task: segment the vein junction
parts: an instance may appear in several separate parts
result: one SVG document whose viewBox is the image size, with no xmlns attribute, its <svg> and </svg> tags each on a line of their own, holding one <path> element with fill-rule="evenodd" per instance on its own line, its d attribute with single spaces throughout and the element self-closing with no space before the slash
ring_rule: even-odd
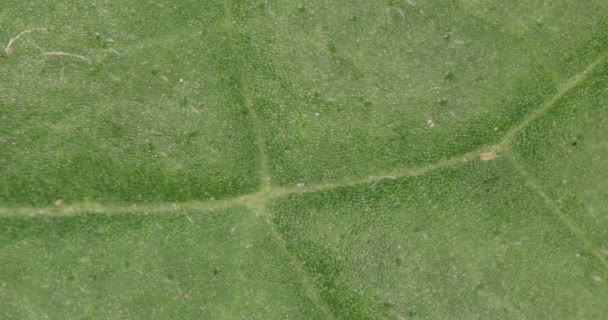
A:
<svg viewBox="0 0 608 320">
<path fill-rule="evenodd" d="M 260 157 L 259 170 L 260 188 L 257 192 L 233 198 L 220 200 L 195 201 L 183 203 L 161 203 L 146 205 L 104 205 L 96 203 L 83 203 L 53 207 L 0 207 L 0 216 L 5 215 L 70 215 L 88 213 L 109 213 L 142 212 L 151 213 L 181 210 L 215 210 L 232 206 L 246 206 L 261 214 L 265 214 L 265 204 L 273 198 L 299 193 L 315 192 L 338 188 L 378 182 L 387 179 L 397 179 L 407 177 L 419 176 L 435 170 L 467 162 L 481 157 L 482 160 L 497 152 L 509 150 L 517 134 L 548 111 L 561 99 L 587 78 L 597 66 L 605 62 L 608 54 L 604 54 L 593 62 L 582 71 L 560 85 L 556 94 L 547 99 L 535 110 L 510 129 L 498 143 L 480 147 L 472 151 L 446 159 L 431 165 L 401 169 L 356 179 L 334 182 L 323 183 L 307 186 L 278 187 L 270 185 L 270 169 L 261 127 L 256 111 L 251 101 L 247 97 L 247 87 L 241 74 L 239 74 L 242 94 L 254 128 L 255 140 Z M 227 23 L 230 30 L 233 26 L 231 10 L 227 6 Z"/>
</svg>

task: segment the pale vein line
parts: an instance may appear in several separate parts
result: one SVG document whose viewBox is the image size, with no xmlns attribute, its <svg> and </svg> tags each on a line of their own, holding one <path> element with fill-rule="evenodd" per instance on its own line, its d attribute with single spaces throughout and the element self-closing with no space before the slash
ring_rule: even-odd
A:
<svg viewBox="0 0 608 320">
<path fill-rule="evenodd" d="M 522 176 L 526 181 L 530 188 L 534 190 L 545 202 L 550 209 L 555 213 L 561 223 L 567 227 L 575 236 L 577 240 L 581 242 L 585 249 L 594 256 L 599 259 L 602 265 L 608 270 L 608 263 L 601 254 L 599 250 L 597 250 L 593 244 L 579 227 L 561 208 L 552 198 L 547 195 L 541 186 L 537 183 L 536 179 L 532 176 L 514 159 L 509 154 L 505 157 L 508 158 L 515 168 Z"/>
<path fill-rule="evenodd" d="M 482 153 L 488 151 L 500 151 L 509 149 L 512 141 L 519 132 L 543 115 L 562 98 L 584 80 L 600 64 L 606 60 L 608 54 L 603 54 L 582 71 L 566 81 L 560 86 L 556 94 L 544 101 L 538 108 L 509 130 L 498 143 L 480 147 L 472 151 L 430 165 L 410 168 L 405 168 L 351 180 L 338 182 L 321 183 L 303 187 L 273 187 L 268 182 L 268 157 L 263 146 L 261 128 L 256 112 L 250 112 L 256 128 L 256 138 L 261 157 L 260 176 L 262 187 L 260 191 L 219 201 L 195 201 L 178 204 L 185 208 L 200 210 L 213 210 L 219 207 L 225 207 L 235 204 L 246 204 L 250 205 L 252 201 L 264 202 L 272 198 L 296 193 L 309 192 L 314 192 L 369 183 L 375 183 L 388 179 L 397 179 L 410 176 L 419 176 L 443 168 L 463 162 L 464 163 L 477 157 Z M 39 208 L 27 207 L 0 207 L 0 215 L 30 214 L 34 215 L 45 214 L 58 215 L 75 214 L 89 212 L 99 212 L 106 210 L 112 213 L 131 211 L 152 212 L 164 212 L 171 208 L 172 204 L 145 205 L 133 210 L 131 205 L 119 206 L 106 206 L 99 204 L 77 204 L 69 206 L 64 206 L 60 208 L 48 207 Z M 231 9 L 227 6 L 227 17 L 230 17 L 228 23 L 232 24 Z M 248 103 L 247 108 L 254 109 Z"/>
<path fill-rule="evenodd" d="M 598 58 L 589 65 L 581 72 L 575 75 L 563 83 L 559 88 L 556 94 L 545 100 L 540 106 L 507 132 L 499 142 L 493 145 L 480 147 L 472 151 L 439 162 L 432 165 L 410 168 L 406 168 L 394 171 L 352 180 L 333 183 L 323 183 L 301 188 L 285 188 L 283 193 L 309 192 L 320 191 L 337 188 L 377 182 L 387 179 L 396 179 L 409 176 L 416 176 L 423 175 L 429 172 L 473 159 L 485 151 L 490 151 L 495 152 L 509 149 L 512 141 L 516 135 L 529 125 L 539 118 L 554 106 L 562 98 L 588 77 L 588 76 L 597 66 L 605 61 L 608 54 L 604 54 Z"/>
<path fill-rule="evenodd" d="M 255 143 L 258 151 L 259 159 L 259 172 L 260 190 L 267 190 L 271 189 L 270 180 L 269 158 L 266 149 L 266 145 L 263 137 L 262 126 L 252 102 L 250 101 L 248 93 L 247 95 L 247 85 L 243 81 L 242 77 L 239 73 L 239 78 L 242 86 L 243 96 L 245 107 L 247 108 L 252 127 L 253 126 Z"/>
<path fill-rule="evenodd" d="M 373 183 L 388 179 L 396 179 L 407 176 L 414 176 L 423 175 L 429 172 L 459 163 L 465 162 L 480 155 L 484 150 L 498 151 L 502 149 L 509 149 L 511 143 L 515 136 L 525 128 L 543 115 L 562 98 L 579 84 L 586 79 L 591 72 L 601 63 L 605 60 L 606 55 L 602 55 L 581 72 L 562 84 L 555 95 L 544 101 L 539 108 L 534 111 L 506 133 L 499 143 L 490 147 L 482 147 L 468 153 L 451 158 L 429 166 L 414 168 L 409 168 L 383 174 L 379 176 L 372 176 L 361 179 L 357 179 L 349 181 L 336 183 L 326 183 L 314 185 L 310 187 L 298 189 L 288 188 L 281 190 L 276 190 L 284 194 L 289 194 L 297 192 L 315 192 L 343 187 Z M 516 166 L 527 178 L 529 184 L 543 199 L 547 204 L 557 215 L 560 221 L 572 232 L 578 240 L 582 242 L 585 248 L 598 258 L 603 266 L 608 268 L 608 264 L 598 252 L 594 248 L 592 243 L 586 238 L 584 234 L 576 225 L 546 194 L 525 171 L 516 164 Z M 499 296 L 494 296 L 498 299 L 513 309 L 511 305 Z M 272 223 L 273 231 L 278 234 Z M 298 261 L 294 257 L 292 261 Z M 306 274 L 302 270 L 302 274 Z M 288 253 L 290 252 L 285 248 Z"/>
<path fill-rule="evenodd" d="M 213 212 L 233 206 L 245 204 L 244 197 L 217 200 L 195 201 L 178 203 L 164 202 L 166 203 L 140 204 L 107 205 L 96 203 L 89 203 L 65 204 L 58 206 L 36 207 L 25 206 L 17 207 L 0 207 L 0 216 L 40 216 L 44 215 L 53 216 L 68 216 L 84 214 L 86 213 L 103 214 L 148 213 L 152 214 L 159 213 L 197 211 L 204 211 Z"/>
<path fill-rule="evenodd" d="M 247 110 L 248 109 L 254 130 L 256 143 L 260 157 L 260 183 L 261 187 L 258 192 L 224 200 L 181 203 L 169 203 L 139 206 L 135 205 L 127 206 L 106 206 L 98 204 L 79 204 L 70 206 L 38 208 L 24 207 L 13 208 L 9 207 L 0 207 L 0 215 L 67 215 L 85 213 L 101 213 L 108 214 L 130 212 L 139 212 L 154 213 L 189 210 L 214 211 L 238 205 L 244 205 L 271 220 L 265 205 L 273 198 L 297 193 L 310 192 L 317 192 L 339 188 L 380 182 L 386 180 L 424 175 L 432 171 L 461 163 L 465 163 L 479 156 L 482 152 L 490 150 L 495 151 L 510 149 L 510 144 L 519 132 L 543 115 L 562 98 L 588 77 L 591 72 L 600 64 L 605 61 L 608 55 L 604 54 L 597 59 L 581 72 L 569 79 L 560 86 L 556 94 L 543 102 L 540 107 L 531 113 L 518 124 L 510 129 L 497 144 L 489 146 L 483 146 L 472 151 L 430 165 L 396 170 L 353 180 L 329 183 L 321 183 L 305 187 L 272 187 L 269 182 L 269 160 L 266 150 L 260 123 L 256 111 L 248 97 L 242 75 L 238 74 L 239 82 Z M 509 158 L 526 179 L 531 188 L 536 191 L 557 215 L 559 219 L 595 257 L 599 259 L 603 266 L 608 269 L 608 264 L 576 225 L 542 189 L 526 171 L 517 164 L 515 160 Z M 301 262 L 287 249 L 285 241 L 272 221 L 268 220 L 271 231 L 300 276 L 305 290 L 313 302 L 322 309 L 330 319 L 336 319 L 325 301 L 319 297 Z M 233 27 L 232 13 L 229 4 L 225 1 L 229 30 Z"/>
<path fill-rule="evenodd" d="M 270 231 L 273 236 L 272 238 L 278 242 L 278 245 L 286 256 L 289 262 L 295 270 L 295 271 L 301 278 L 301 282 L 307 295 L 311 300 L 311 302 L 320 308 L 327 318 L 332 320 L 336 318 L 328 304 L 318 293 L 318 291 L 308 273 L 305 269 L 304 263 L 287 248 L 287 242 L 282 235 L 277 229 L 275 224 L 267 211 L 266 202 L 264 206 L 265 207 L 261 208 L 263 216 L 267 217 L 267 222 Z"/>
<path fill-rule="evenodd" d="M 465 163 L 479 157 L 480 153 L 492 147 L 484 146 L 474 150 L 433 164 L 416 167 L 405 168 L 393 171 L 386 172 L 376 175 L 372 175 L 362 178 L 339 182 L 314 184 L 315 185 L 300 187 L 274 188 L 279 195 L 287 195 L 295 193 L 312 192 L 316 192 L 340 188 L 361 185 L 377 183 L 386 180 L 392 180 L 409 177 L 421 176 L 436 170 L 458 164 Z"/>
<path fill-rule="evenodd" d="M 38 216 L 42 215 L 59 216 L 66 216 L 87 213 L 100 213 L 115 214 L 132 212 L 143 213 L 157 213 L 190 210 L 208 211 L 212 212 L 237 205 L 244 205 L 258 212 L 263 213 L 262 209 L 271 199 L 292 194 L 316 192 L 371 183 L 377 183 L 382 181 L 423 175 L 432 171 L 461 163 L 465 163 L 479 156 L 481 151 L 488 148 L 483 147 L 476 150 L 431 165 L 404 169 L 358 179 L 334 183 L 324 183 L 303 187 L 278 187 L 270 186 L 253 193 L 231 198 L 216 200 L 196 201 L 176 203 L 171 202 L 139 205 L 140 204 L 124 205 L 106 205 L 94 203 L 65 204 L 53 207 L 0 207 L 0 216 Z"/>
<path fill-rule="evenodd" d="M 267 220 L 269 227 L 274 239 L 279 242 L 279 246 L 283 251 L 294 270 L 300 277 L 300 282 L 304 288 L 304 290 L 311 302 L 317 306 L 325 315 L 328 319 L 336 319 L 327 302 L 320 297 L 306 270 L 302 267 L 302 262 L 289 251 L 284 240 L 278 231 L 267 210 L 267 205 L 271 192 L 269 165 L 269 161 L 263 137 L 262 127 L 255 109 L 249 98 L 247 91 L 247 84 L 244 80 L 242 68 L 238 68 L 237 73 L 239 85 L 250 119 L 255 135 L 255 141 L 258 150 L 260 165 L 259 171 L 260 189 L 257 193 L 252 196 L 245 196 L 237 198 L 242 202 L 250 207 L 255 212 Z M 227 26 L 230 33 L 230 44 L 237 49 L 232 36 L 234 25 L 234 18 L 229 0 L 224 0 L 224 6 L 226 17 Z M 237 53 L 238 64 L 242 65 L 243 63 L 239 54 Z"/>
<path fill-rule="evenodd" d="M 260 123 L 257 112 L 252 102 L 249 97 L 247 83 L 244 79 L 242 68 L 237 68 L 237 76 L 239 88 L 252 125 L 254 133 L 254 137 L 259 156 L 259 173 L 260 189 L 264 190 L 268 190 L 270 187 L 269 179 L 270 181 L 269 159 L 267 154 L 265 142 L 263 136 L 261 121 Z M 234 19 L 231 6 L 228 2 L 230 0 L 225 0 L 224 5 L 227 27 L 230 34 L 230 44 L 235 50 L 238 62 L 238 64 L 242 65 L 242 58 L 236 49 L 238 49 L 232 35 L 234 27 Z"/>
<path fill-rule="evenodd" d="M 608 54 L 603 54 L 586 67 L 583 71 L 570 78 L 560 85 L 556 94 L 546 100 L 533 112 L 523 119 L 520 123 L 509 130 L 498 144 L 503 149 L 507 149 L 512 141 L 519 132 L 539 118 L 548 111 L 561 99 L 588 77 L 596 67 L 605 61 Z"/>
<path fill-rule="evenodd" d="M 24 214 L 24 210 L 30 215 L 76 214 L 86 212 L 102 212 L 106 214 L 124 212 L 163 212 L 188 209 L 211 210 L 226 208 L 239 204 L 244 204 L 266 217 L 272 233 L 298 274 L 302 277 L 304 288 L 311 300 L 331 319 L 336 319 L 326 302 L 319 296 L 301 262 L 287 249 L 286 242 L 277 229 L 266 209 L 266 205 L 271 198 L 295 193 L 308 192 L 315 192 L 345 187 L 379 182 L 383 180 L 423 175 L 432 171 L 471 160 L 485 150 L 492 149 L 498 150 L 509 149 L 511 143 L 517 134 L 544 114 L 562 98 L 585 79 L 600 64 L 605 61 L 607 55 L 603 54 L 581 72 L 569 79 L 560 86 L 556 94 L 542 103 L 540 107 L 526 117 L 517 125 L 511 128 L 497 144 L 490 147 L 484 146 L 473 151 L 444 160 L 432 165 L 402 169 L 364 178 L 332 183 L 322 183 L 302 188 L 288 188 L 272 187 L 269 182 L 270 173 L 269 166 L 269 160 L 263 137 L 262 127 L 255 109 L 246 92 L 246 85 L 240 72 L 237 74 L 245 105 L 251 120 L 255 136 L 255 142 L 260 156 L 260 191 L 235 198 L 217 201 L 196 202 L 176 204 L 157 204 L 145 206 L 104 206 L 97 204 L 83 204 L 59 208 L 0 208 L 0 215 Z M 555 213 L 563 224 L 568 227 L 592 254 L 598 258 L 604 267 L 608 270 L 608 263 L 595 249 L 592 243 L 576 225 L 542 189 L 528 173 L 509 157 L 516 167 L 526 179 L 531 188 L 535 190 Z M 228 27 L 231 32 L 234 24 L 230 3 L 226 0 L 224 2 Z M 87 57 L 63 52 L 46 52 L 45 55 L 57 55 L 73 57 L 87 62 L 91 62 Z M 8 55 L 12 45 L 21 35 L 11 39 L 5 50 Z"/>
</svg>

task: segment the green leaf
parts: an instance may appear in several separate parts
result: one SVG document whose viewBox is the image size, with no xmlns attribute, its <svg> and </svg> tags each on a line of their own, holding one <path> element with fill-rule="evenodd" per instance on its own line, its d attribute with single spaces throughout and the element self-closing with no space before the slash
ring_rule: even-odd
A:
<svg viewBox="0 0 608 320">
<path fill-rule="evenodd" d="M 384 1 L 295 2 L 289 1 L 105 1 L 29 2 L 4 0 L 0 13 L 0 38 L 5 50 L 0 62 L 0 319 L 603 319 L 608 313 L 608 141 L 608 21 L 607 1 Z"/>
</svg>

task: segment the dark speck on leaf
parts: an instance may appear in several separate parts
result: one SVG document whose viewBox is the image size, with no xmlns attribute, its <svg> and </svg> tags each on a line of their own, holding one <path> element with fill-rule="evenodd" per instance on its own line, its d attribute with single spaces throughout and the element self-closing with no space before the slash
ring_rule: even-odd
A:
<svg viewBox="0 0 608 320">
<path fill-rule="evenodd" d="M 452 81 L 456 78 L 454 73 L 450 71 L 449 71 L 444 78 L 444 80 L 448 81 Z"/>
<path fill-rule="evenodd" d="M 335 45 L 333 44 L 329 44 L 328 47 L 329 52 L 332 53 L 336 53 L 337 51 L 337 49 Z"/>
</svg>

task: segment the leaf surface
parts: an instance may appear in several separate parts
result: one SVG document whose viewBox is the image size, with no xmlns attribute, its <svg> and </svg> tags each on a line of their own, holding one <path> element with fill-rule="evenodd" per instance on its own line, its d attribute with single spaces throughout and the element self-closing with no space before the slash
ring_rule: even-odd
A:
<svg viewBox="0 0 608 320">
<path fill-rule="evenodd" d="M 487 1 L 355 1 L 295 3 L 290 1 L 162 1 L 31 3 L 6 0 L 0 18 L 5 53 L 0 60 L 0 314 L 2 319 L 472 319 L 512 319 L 533 318 L 602 319 L 608 312 L 608 201 L 607 162 L 608 4 L 604 1 L 571 2 Z"/>
</svg>

